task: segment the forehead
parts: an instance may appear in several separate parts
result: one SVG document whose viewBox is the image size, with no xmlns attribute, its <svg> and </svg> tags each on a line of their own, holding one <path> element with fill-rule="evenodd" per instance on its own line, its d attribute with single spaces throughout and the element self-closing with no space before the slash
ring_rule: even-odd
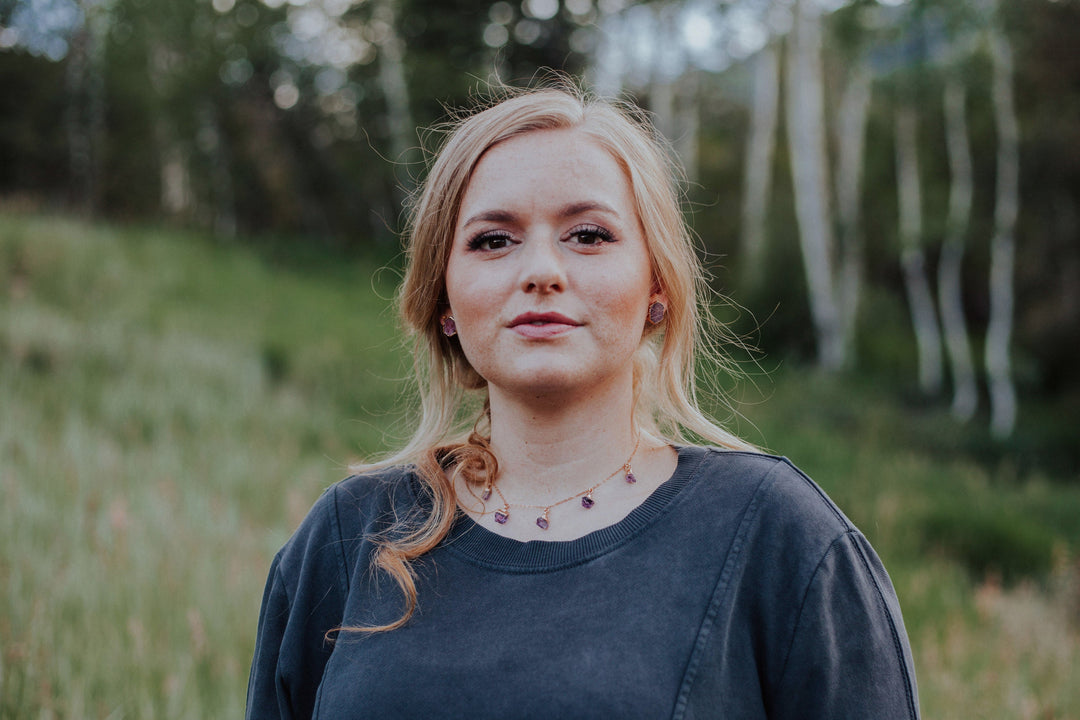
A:
<svg viewBox="0 0 1080 720">
<path fill-rule="evenodd" d="M 574 202 L 593 200 L 607 204 L 636 219 L 637 214 L 629 178 L 620 163 L 596 138 L 580 129 L 565 129 L 532 131 L 506 140 L 488 149 L 473 169 L 459 212 L 459 220 L 480 206 L 533 205 L 540 203 Z"/>
</svg>

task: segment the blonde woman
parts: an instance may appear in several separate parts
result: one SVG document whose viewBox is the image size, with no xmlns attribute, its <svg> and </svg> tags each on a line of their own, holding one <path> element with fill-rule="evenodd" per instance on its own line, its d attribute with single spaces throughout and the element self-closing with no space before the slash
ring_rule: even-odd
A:
<svg viewBox="0 0 1080 720">
<path fill-rule="evenodd" d="M 400 311 L 414 338 L 423 412 L 413 439 L 399 454 L 329 488 L 273 562 L 264 598 L 248 695 L 248 717 L 323 718 L 915 718 L 919 715 L 911 655 L 896 598 L 887 574 L 864 537 L 813 482 L 783 459 L 766 456 L 712 422 L 696 407 L 694 358 L 707 351 L 702 274 L 680 212 L 678 183 L 663 145 L 634 110 L 560 87 L 513 95 L 455 124 L 437 155 L 412 211 Z"/>
</svg>

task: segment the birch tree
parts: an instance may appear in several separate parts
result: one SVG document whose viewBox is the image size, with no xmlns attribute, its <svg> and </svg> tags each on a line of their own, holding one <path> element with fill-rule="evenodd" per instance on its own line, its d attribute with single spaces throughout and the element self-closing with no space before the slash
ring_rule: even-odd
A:
<svg viewBox="0 0 1080 720">
<path fill-rule="evenodd" d="M 394 162 L 407 162 L 415 144 L 411 138 L 414 126 L 405 73 L 405 44 L 399 33 L 397 0 L 381 0 L 373 12 L 373 23 L 377 25 L 378 50 L 378 82 L 386 102 L 388 126 Z"/>
<path fill-rule="evenodd" d="M 994 233 L 991 243 L 990 287 L 990 307 L 985 349 L 985 361 L 989 384 L 991 411 L 991 432 L 996 438 L 1008 437 L 1016 426 L 1017 400 L 1011 372 L 1010 351 L 1014 306 L 1013 282 L 1015 255 L 1015 229 L 1019 208 L 1019 130 L 1012 89 L 1013 75 L 1013 54 L 1008 40 L 995 17 L 991 25 L 989 40 L 992 63 L 992 97 L 998 138 Z"/>
<path fill-rule="evenodd" d="M 760 286 L 764 272 L 763 267 L 767 233 L 767 220 L 778 119 L 780 76 L 780 61 L 777 41 L 768 42 L 753 59 L 753 97 L 750 114 L 748 144 L 745 158 L 741 237 L 741 268 L 745 284 L 752 289 Z"/>
<path fill-rule="evenodd" d="M 863 240 L 860 225 L 860 213 L 862 182 L 866 141 L 866 126 L 870 103 L 872 80 L 866 64 L 860 61 L 852 64 L 846 86 L 841 99 L 837 126 L 837 143 L 839 158 L 836 175 L 836 191 L 841 243 L 839 286 L 839 296 L 845 361 L 850 364 L 854 362 L 855 329 L 861 292 L 863 267 Z"/>
<path fill-rule="evenodd" d="M 923 234 L 921 184 L 919 176 L 917 138 L 917 116 L 909 101 L 902 101 L 897 110 L 895 134 L 901 264 L 918 353 L 919 388 L 926 394 L 934 395 L 940 392 L 943 379 L 940 334 L 935 307 L 925 269 L 925 256 L 922 246 Z"/>
<path fill-rule="evenodd" d="M 970 143 L 967 129 L 966 94 L 963 84 L 954 73 L 948 73 L 945 80 L 944 93 L 945 136 L 950 176 L 948 216 L 938 269 L 938 300 L 953 386 L 952 414 L 959 420 L 968 421 L 977 409 L 978 398 L 972 355 L 962 299 L 962 263 L 965 252 L 965 238 L 969 227 L 973 192 L 973 175 Z"/>
<path fill-rule="evenodd" d="M 795 208 L 807 282 L 811 315 L 816 335 L 819 366 L 827 370 L 838 370 L 843 366 L 845 345 L 842 322 L 835 290 L 835 276 L 833 222 L 829 204 L 822 57 L 822 10 L 815 0 L 796 0 L 794 26 L 789 36 L 786 70 L 786 110 L 788 138 L 794 187 Z"/>
</svg>

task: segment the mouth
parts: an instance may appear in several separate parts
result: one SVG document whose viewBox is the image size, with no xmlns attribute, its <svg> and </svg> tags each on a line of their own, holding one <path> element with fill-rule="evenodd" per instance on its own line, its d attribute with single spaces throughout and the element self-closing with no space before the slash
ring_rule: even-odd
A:
<svg viewBox="0 0 1080 720">
<path fill-rule="evenodd" d="M 545 341 L 560 337 L 572 331 L 582 324 L 561 314 L 552 312 L 544 313 L 529 312 L 517 316 L 507 326 L 520 337 L 529 341 Z"/>
<path fill-rule="evenodd" d="M 509 324 L 510 328 L 525 326 L 541 327 L 550 325 L 569 326 L 574 327 L 582 324 L 559 313 L 552 312 L 544 313 L 538 313 L 531 312 L 524 313 L 514 318 Z"/>
</svg>

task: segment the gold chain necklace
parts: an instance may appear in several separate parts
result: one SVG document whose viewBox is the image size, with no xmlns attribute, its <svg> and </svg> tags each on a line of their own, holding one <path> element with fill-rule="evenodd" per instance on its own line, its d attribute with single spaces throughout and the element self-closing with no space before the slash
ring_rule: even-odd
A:
<svg viewBox="0 0 1080 720">
<path fill-rule="evenodd" d="M 547 505 L 539 504 L 509 503 L 496 485 L 492 483 L 485 486 L 482 496 L 483 501 L 490 499 L 493 490 L 498 496 L 504 505 L 501 509 L 494 511 L 494 521 L 499 524 L 506 524 L 510 517 L 510 507 L 539 509 L 543 511 L 536 519 L 536 524 L 541 530 L 546 530 L 550 527 L 549 514 L 551 509 L 576 499 L 581 498 L 581 506 L 585 509 L 591 509 L 595 504 L 592 493 L 619 473 L 624 471 L 626 482 L 632 484 L 636 482 L 636 478 L 633 473 L 631 463 L 640 443 L 640 434 L 636 438 L 634 447 L 629 457 L 619 468 L 599 482 L 584 490 L 556 502 Z"/>
</svg>

